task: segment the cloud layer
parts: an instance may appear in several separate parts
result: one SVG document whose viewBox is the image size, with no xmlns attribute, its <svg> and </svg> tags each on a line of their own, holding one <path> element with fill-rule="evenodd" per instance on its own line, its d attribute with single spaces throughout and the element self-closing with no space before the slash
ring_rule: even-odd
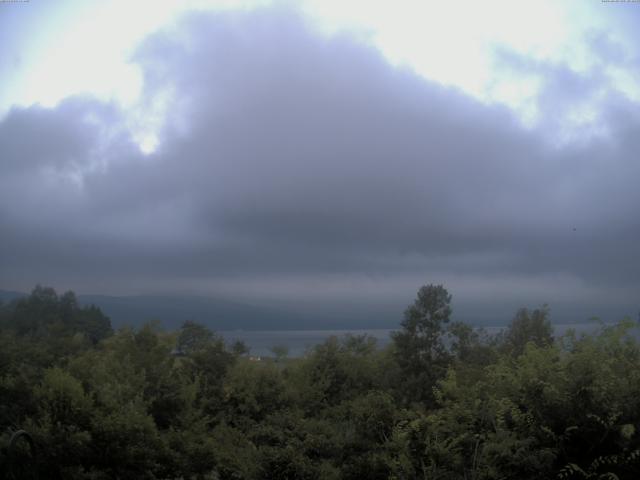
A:
<svg viewBox="0 0 640 480">
<path fill-rule="evenodd" d="M 640 120 L 636 106 L 593 71 L 580 76 L 559 65 L 528 64 L 510 56 L 511 66 L 533 70 L 548 81 L 538 99 L 543 120 L 537 128 L 525 128 L 507 108 L 482 104 L 457 91 L 425 80 L 405 69 L 391 67 L 376 50 L 346 35 L 320 36 L 297 15 L 282 9 L 185 17 L 174 29 L 148 37 L 135 57 L 146 78 L 143 105 L 163 119 L 157 150 L 144 156 L 130 134 L 131 114 L 89 98 L 71 98 L 54 108 L 13 109 L 0 124 L 0 151 L 3 174 L 0 178 L 0 286 L 24 289 L 39 281 L 88 292 L 190 291 L 293 302 L 332 302 L 345 311 L 357 303 L 405 302 L 423 282 L 444 282 L 463 302 L 550 302 L 571 307 L 619 305 L 633 312 L 640 289 L 640 222 L 635 211 L 640 203 L 638 148 Z M 602 129 L 557 142 L 564 113 L 596 91 Z M 158 122 L 139 114 L 138 121 Z"/>
</svg>

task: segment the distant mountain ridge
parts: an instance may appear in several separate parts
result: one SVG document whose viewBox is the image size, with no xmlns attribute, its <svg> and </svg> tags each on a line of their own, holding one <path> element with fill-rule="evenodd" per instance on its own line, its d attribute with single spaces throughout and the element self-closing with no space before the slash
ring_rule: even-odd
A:
<svg viewBox="0 0 640 480">
<path fill-rule="evenodd" d="M 292 309 L 236 302 L 224 299 L 193 296 L 154 295 L 118 296 L 89 294 L 76 296 L 81 305 L 96 305 L 110 318 L 114 328 L 130 325 L 136 327 L 150 321 L 158 321 L 164 328 L 175 329 L 188 319 L 203 324 L 214 330 L 292 330 L 374 327 L 389 325 L 390 322 L 379 319 L 375 321 L 370 316 L 356 315 L 350 318 L 338 317 L 329 317 L 312 313 L 301 313 Z M 0 301 L 7 302 L 29 295 L 23 292 L 0 290 Z"/>
<path fill-rule="evenodd" d="M 206 325 L 215 330 L 281 328 L 295 328 L 299 320 L 289 312 L 282 312 L 264 307 L 211 298 L 192 296 L 156 296 L 152 295 L 134 296 L 78 295 L 80 302 L 84 304 L 94 304 L 100 307 L 106 315 L 110 317 L 115 327 L 126 325 L 139 325 L 145 322 L 156 320 L 168 328 L 178 328 L 185 320 L 192 320 Z"/>
<path fill-rule="evenodd" d="M 199 322 L 214 330 L 252 330 L 256 331 L 275 330 L 388 329 L 399 328 L 404 307 L 400 305 L 375 306 L 355 305 L 345 306 L 331 314 L 327 309 L 330 305 L 324 308 L 283 303 L 277 306 L 235 301 L 227 299 L 196 296 L 160 295 L 117 296 L 88 294 L 77 296 L 81 305 L 97 305 L 110 319 L 115 329 L 129 324 L 135 328 L 149 321 L 158 321 L 164 328 L 175 329 L 187 320 Z M 452 320 L 460 320 L 475 326 L 504 326 L 512 319 L 519 305 L 456 305 L 454 302 Z M 616 322 L 627 316 L 634 318 L 633 311 L 623 307 L 592 308 L 577 305 L 572 307 L 551 307 L 551 319 L 553 324 L 577 324 L 586 322 L 594 315 L 606 322 Z M 29 294 L 22 292 L 0 290 L 0 302 L 8 302 Z M 536 308 L 535 304 L 528 306 Z"/>
<path fill-rule="evenodd" d="M 27 295 L 26 293 L 13 291 L 0 290 L 0 302 L 2 302 L 6 303 L 18 298 L 20 298 Z"/>
</svg>

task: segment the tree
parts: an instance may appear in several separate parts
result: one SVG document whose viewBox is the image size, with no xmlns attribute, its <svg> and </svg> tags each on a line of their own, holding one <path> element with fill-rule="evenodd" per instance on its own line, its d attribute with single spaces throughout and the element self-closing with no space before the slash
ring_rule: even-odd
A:
<svg viewBox="0 0 640 480">
<path fill-rule="evenodd" d="M 186 357 L 182 363 L 189 379 L 198 382 L 198 400 L 206 412 L 212 414 L 220 407 L 222 400 L 222 389 L 223 379 L 228 369 L 234 362 L 236 358 L 233 353 L 228 351 L 223 338 L 210 330 L 205 326 L 192 321 L 187 321 L 182 325 L 175 350 Z"/>
<path fill-rule="evenodd" d="M 78 332 L 95 344 L 113 333 L 110 320 L 99 308 L 93 305 L 80 307 L 74 292 L 70 291 L 58 296 L 53 288 L 37 285 L 29 296 L 16 301 L 3 323 L 19 335 L 26 336 L 63 338 L 72 336 Z"/>
<path fill-rule="evenodd" d="M 274 364 L 242 361 L 231 367 L 226 377 L 224 386 L 225 406 L 228 416 L 227 422 L 231 425 L 243 423 L 242 419 L 249 419 L 255 422 L 263 421 L 267 417 L 285 406 L 286 402 L 284 380 L 279 370 Z"/>
<path fill-rule="evenodd" d="M 531 313 L 525 308 L 521 308 L 516 314 L 506 331 L 505 338 L 505 347 L 508 352 L 515 356 L 521 355 L 524 351 L 526 344 L 532 342 L 539 347 L 552 345 L 554 341 L 553 332 L 553 328 L 549 319 L 549 310 L 546 304 L 542 308 L 536 309 Z"/>
<path fill-rule="evenodd" d="M 73 323 L 74 329 L 82 333 L 94 344 L 112 335 L 113 331 L 109 317 L 105 316 L 99 308 L 94 305 L 76 309 L 73 313 Z"/>
<path fill-rule="evenodd" d="M 236 356 L 241 356 L 246 355 L 250 353 L 250 347 L 242 340 L 237 339 L 233 342 L 231 346 L 231 352 Z"/>
<path fill-rule="evenodd" d="M 272 353 L 273 353 L 275 357 L 275 361 L 278 363 L 282 362 L 288 356 L 289 352 L 289 348 L 285 345 L 275 345 L 270 348 L 270 349 Z"/>
<path fill-rule="evenodd" d="M 203 349 L 210 345 L 214 339 L 214 334 L 205 326 L 193 321 L 185 321 L 181 327 L 176 349 L 180 354 L 189 354 Z"/>
<path fill-rule="evenodd" d="M 443 325 L 449 322 L 451 311 L 450 303 L 452 297 L 442 285 L 425 285 L 418 290 L 416 301 L 405 310 L 404 319 L 401 323 L 403 330 L 392 334 L 395 350 L 396 359 L 404 375 L 405 386 L 409 401 L 415 400 L 428 402 L 432 400 L 432 389 L 438 379 L 443 377 L 449 360 L 449 356 L 442 340 L 444 331 Z"/>
</svg>

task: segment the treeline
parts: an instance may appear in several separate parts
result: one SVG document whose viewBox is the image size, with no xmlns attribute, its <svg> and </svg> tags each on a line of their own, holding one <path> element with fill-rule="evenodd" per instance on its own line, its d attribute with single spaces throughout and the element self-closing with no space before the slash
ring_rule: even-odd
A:
<svg viewBox="0 0 640 480">
<path fill-rule="evenodd" d="M 229 344 L 202 325 L 187 321 L 179 331 L 167 333 L 154 324 L 112 331 L 108 318 L 96 307 L 80 307 L 71 291 L 59 297 L 53 289 L 38 287 L 28 297 L 0 306 L 0 478 L 127 479 L 514 479 L 640 478 L 640 349 L 632 331 L 637 325 L 629 319 L 581 337 L 573 332 L 554 339 L 548 309 L 520 310 L 503 334 L 490 336 L 463 323 L 450 322 L 450 294 L 441 286 L 422 286 L 387 348 L 377 348 L 374 338 L 363 336 L 334 337 L 310 350 L 303 358 L 251 359 L 243 343 Z"/>
</svg>

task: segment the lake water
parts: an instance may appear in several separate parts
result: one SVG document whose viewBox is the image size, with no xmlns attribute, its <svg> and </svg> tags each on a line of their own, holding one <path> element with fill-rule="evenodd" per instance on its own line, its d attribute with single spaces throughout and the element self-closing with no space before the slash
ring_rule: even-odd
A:
<svg viewBox="0 0 640 480">
<path fill-rule="evenodd" d="M 302 357 L 308 349 L 323 342 L 332 336 L 341 337 L 348 334 L 357 335 L 368 335 L 375 338 L 379 347 L 385 347 L 390 341 L 390 333 L 399 329 L 364 329 L 360 330 L 284 330 L 262 331 L 222 331 L 218 332 L 229 342 L 236 340 L 242 340 L 250 349 L 251 356 L 274 356 L 270 349 L 275 346 L 284 346 L 288 348 L 290 357 Z M 568 329 L 573 328 L 579 333 L 594 331 L 599 325 L 595 323 L 582 323 L 578 324 L 554 324 L 554 334 L 561 337 Z M 483 327 L 490 334 L 494 334 L 505 328 L 500 326 Z"/>
</svg>

